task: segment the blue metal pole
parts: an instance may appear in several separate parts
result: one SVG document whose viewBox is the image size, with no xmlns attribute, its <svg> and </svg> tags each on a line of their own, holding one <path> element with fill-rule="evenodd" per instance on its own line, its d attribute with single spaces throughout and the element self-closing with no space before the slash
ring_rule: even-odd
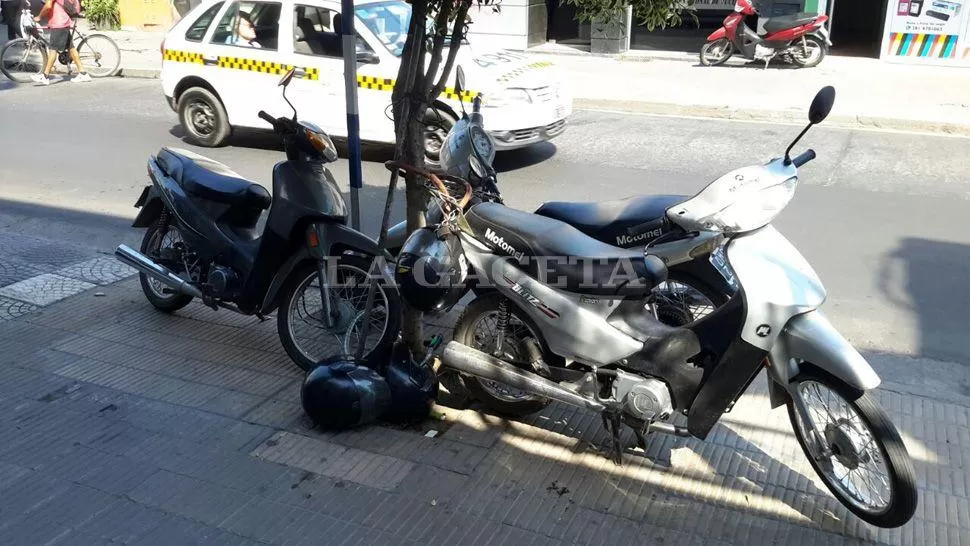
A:
<svg viewBox="0 0 970 546">
<path fill-rule="evenodd" d="M 360 214 L 359 191 L 362 186 L 361 148 L 359 122 L 357 88 L 357 73 L 355 17 L 354 4 L 353 0 L 342 0 L 341 30 L 345 73 L 347 128 L 349 155 L 349 166 L 352 228 L 360 231 Z"/>
</svg>

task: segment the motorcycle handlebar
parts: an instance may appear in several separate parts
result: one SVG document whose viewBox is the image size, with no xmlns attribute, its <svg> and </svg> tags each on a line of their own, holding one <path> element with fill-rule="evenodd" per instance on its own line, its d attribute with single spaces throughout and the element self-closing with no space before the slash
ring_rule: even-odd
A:
<svg viewBox="0 0 970 546">
<path fill-rule="evenodd" d="M 450 181 L 459 183 L 464 185 L 465 189 L 465 194 L 458 201 L 459 210 L 463 210 L 470 200 L 472 196 L 472 189 L 470 184 L 462 178 L 444 174 L 445 173 L 437 174 L 423 170 L 410 165 L 395 161 L 389 161 L 384 164 L 388 170 L 393 171 L 398 170 L 412 173 L 425 178 L 432 182 L 440 192 L 447 196 L 451 197 L 450 193 L 444 184 L 441 179 L 443 178 Z"/>
<path fill-rule="evenodd" d="M 275 129 L 277 126 L 276 119 L 263 110 L 260 110 L 257 116 L 266 121 L 272 125 Z"/>
<path fill-rule="evenodd" d="M 792 163 L 797 167 L 801 167 L 803 165 L 816 158 L 816 154 L 814 150 L 809 149 L 792 159 Z"/>
</svg>

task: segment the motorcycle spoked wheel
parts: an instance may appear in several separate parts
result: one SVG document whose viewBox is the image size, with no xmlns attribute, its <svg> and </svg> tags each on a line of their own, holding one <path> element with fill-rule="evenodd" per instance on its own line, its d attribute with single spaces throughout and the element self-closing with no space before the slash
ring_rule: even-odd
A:
<svg viewBox="0 0 970 546">
<path fill-rule="evenodd" d="M 703 66 L 718 66 L 730 59 L 734 52 L 734 47 L 730 40 L 724 38 L 705 43 L 700 52 L 700 61 Z"/>
<path fill-rule="evenodd" d="M 454 334 L 455 341 L 490 354 L 495 354 L 497 326 L 500 304 L 505 297 L 496 292 L 488 292 L 478 297 L 467 306 L 455 325 Z M 540 411 L 551 403 L 549 399 L 521 391 L 496 382 L 462 374 L 463 383 L 474 397 L 493 412 L 510 417 L 524 417 Z M 510 316 L 501 353 L 498 357 L 508 362 L 519 365 L 528 371 L 533 371 L 524 364 L 527 360 L 525 345 L 531 339 L 538 343 L 545 362 L 550 365 L 562 365 L 562 360 L 548 350 L 534 322 L 512 302 L 507 302 Z"/>
<path fill-rule="evenodd" d="M 801 373 L 795 378 L 796 390 L 806 405 L 831 455 L 816 460 L 812 455 L 807 429 L 790 399 L 787 404 L 789 416 L 797 440 L 813 468 L 831 493 L 856 516 L 873 525 L 886 528 L 900 527 L 911 519 L 917 507 L 918 495 L 912 462 L 898 431 L 870 393 L 859 393 L 839 380 L 804 362 Z"/>
<path fill-rule="evenodd" d="M 182 243 L 181 235 L 176 227 L 167 222 L 158 221 L 148 228 L 143 238 L 140 248 L 141 253 L 158 262 L 163 250 L 173 251 L 174 244 Z M 159 310 L 167 313 L 171 313 L 181 309 L 188 305 L 193 298 L 187 295 L 166 292 L 165 285 L 143 273 L 139 273 L 139 279 L 144 295 L 153 306 Z"/>
</svg>

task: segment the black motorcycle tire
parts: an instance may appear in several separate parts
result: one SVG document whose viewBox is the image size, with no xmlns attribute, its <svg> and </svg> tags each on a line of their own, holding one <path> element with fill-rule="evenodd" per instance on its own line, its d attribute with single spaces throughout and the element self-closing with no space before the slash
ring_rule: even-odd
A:
<svg viewBox="0 0 970 546">
<path fill-rule="evenodd" d="M 476 399 L 493 412 L 509 417 L 520 418 L 539 412 L 551 403 L 549 399 L 536 396 L 516 401 L 504 400 L 495 396 L 484 386 L 479 378 L 462 373 L 463 384 Z M 498 311 L 500 303 L 505 298 L 499 292 L 490 291 L 470 302 L 455 324 L 453 340 L 473 348 L 480 349 L 476 345 L 474 328 L 480 316 Z M 509 302 L 508 307 L 511 314 L 525 325 L 535 334 L 540 345 L 543 357 L 547 365 L 562 366 L 562 360 L 551 352 L 539 334 L 540 330 L 534 321 L 530 318 L 513 303 Z"/>
<path fill-rule="evenodd" d="M 307 358 L 300 350 L 291 336 L 289 309 L 299 287 L 309 276 L 317 274 L 316 264 L 308 262 L 292 273 L 281 292 L 280 304 L 277 310 L 277 323 L 278 335 L 286 353 L 297 366 L 305 371 L 311 371 L 319 362 Z M 383 336 L 371 351 L 364 354 L 363 360 L 377 362 L 389 358 L 392 346 L 398 336 L 401 325 L 401 300 L 396 288 L 385 281 L 382 286 L 387 299 L 387 322 Z M 349 254 L 345 254 L 340 257 L 337 267 L 346 266 L 366 272 L 370 270 L 373 259 Z"/>
<path fill-rule="evenodd" d="M 425 163 L 428 168 L 435 169 L 440 168 L 440 146 L 443 145 L 447 134 L 458 121 L 451 113 L 441 108 L 428 108 L 421 122 L 424 129 Z M 433 149 L 432 140 L 438 143 L 438 150 Z M 432 131 L 432 127 L 437 129 Z"/>
<path fill-rule="evenodd" d="M 181 294 L 171 294 L 166 297 L 160 297 L 150 287 L 148 275 L 139 272 L 139 279 L 144 294 L 150 303 L 157 309 L 163 312 L 172 313 L 181 309 L 188 305 L 194 299 L 190 296 Z M 145 255 L 156 260 L 155 252 L 159 251 L 157 247 L 161 244 L 161 240 L 156 241 L 157 238 L 164 237 L 159 231 L 162 227 L 159 222 L 155 222 L 146 232 L 140 247 L 140 252 Z M 169 227 L 166 229 L 173 229 Z"/>
<path fill-rule="evenodd" d="M 705 66 L 717 66 L 723 64 L 733 56 L 734 50 L 733 44 L 726 38 L 722 38 L 720 39 L 705 43 L 700 52 L 700 63 Z M 727 54 L 719 58 L 710 58 L 710 50 L 717 45 L 727 48 Z"/>
<path fill-rule="evenodd" d="M 897 430 L 884 411 L 876 402 L 870 393 L 861 394 L 841 381 L 817 369 L 810 364 L 803 364 L 802 371 L 794 381 L 798 382 L 810 380 L 821 384 L 834 391 L 846 401 L 866 424 L 886 463 L 892 495 L 889 505 L 884 511 L 876 513 L 867 511 L 857 507 L 828 479 L 816 460 L 812 456 L 799 425 L 800 420 L 791 400 L 786 403 L 792 427 L 798 442 L 814 470 L 829 490 L 841 503 L 858 517 L 875 526 L 886 528 L 900 527 L 911 519 L 917 507 L 918 499 L 914 469 L 911 459 Z"/>
</svg>

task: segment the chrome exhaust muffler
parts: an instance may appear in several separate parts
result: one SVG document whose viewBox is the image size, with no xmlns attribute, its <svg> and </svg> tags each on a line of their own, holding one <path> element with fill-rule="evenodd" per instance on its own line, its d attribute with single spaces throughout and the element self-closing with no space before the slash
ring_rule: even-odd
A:
<svg viewBox="0 0 970 546">
<path fill-rule="evenodd" d="M 123 263 L 157 280 L 178 293 L 202 299 L 204 294 L 198 288 L 165 267 L 153 261 L 145 255 L 123 244 L 115 250 L 115 257 Z"/>
<path fill-rule="evenodd" d="M 505 384 L 514 388 L 567 404 L 602 413 L 606 409 L 605 405 L 596 400 L 584 396 L 539 375 L 516 367 L 488 354 L 455 341 L 451 341 L 445 347 L 442 357 L 443 364 L 464 373 Z"/>
</svg>

